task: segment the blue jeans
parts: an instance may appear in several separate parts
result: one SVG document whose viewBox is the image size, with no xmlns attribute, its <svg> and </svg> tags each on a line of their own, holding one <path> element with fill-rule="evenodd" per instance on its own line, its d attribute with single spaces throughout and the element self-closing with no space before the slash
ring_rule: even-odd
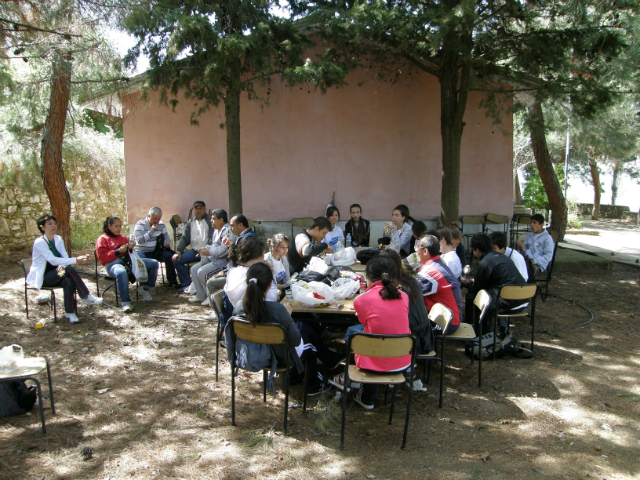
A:
<svg viewBox="0 0 640 480">
<path fill-rule="evenodd" d="M 178 275 L 179 280 L 182 287 L 190 286 L 191 282 L 190 274 L 185 264 L 189 263 L 198 262 L 200 261 L 199 257 L 196 257 L 198 251 L 192 250 L 185 250 L 181 255 L 180 261 L 174 263 L 175 269 Z"/>
<path fill-rule="evenodd" d="M 129 281 L 127 272 L 123 264 L 123 260 L 119 258 L 111 262 L 106 264 L 105 267 L 108 274 L 116 279 L 116 287 L 121 298 L 122 305 L 131 305 L 131 300 L 129 294 Z M 147 268 L 148 274 L 148 281 L 140 285 L 143 285 L 151 288 L 155 286 L 158 267 L 158 263 L 156 260 L 140 257 Z"/>
<path fill-rule="evenodd" d="M 345 343 L 348 343 L 348 340 L 352 333 L 363 333 L 364 331 L 364 325 L 360 324 L 356 324 L 349 327 L 348 328 L 345 335 Z"/>
</svg>

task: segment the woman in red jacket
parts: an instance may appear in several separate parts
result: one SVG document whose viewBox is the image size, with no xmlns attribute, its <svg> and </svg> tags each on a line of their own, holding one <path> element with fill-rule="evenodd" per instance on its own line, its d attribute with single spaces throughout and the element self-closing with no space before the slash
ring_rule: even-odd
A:
<svg viewBox="0 0 640 480">
<path fill-rule="evenodd" d="M 411 334 L 409 323 L 409 300 L 408 295 L 398 289 L 394 276 L 395 265 L 389 258 L 378 256 L 368 262 L 366 266 L 365 274 L 368 290 L 354 300 L 354 306 L 358 319 L 363 326 L 365 333 L 396 335 L 401 334 Z M 411 361 L 411 355 L 389 358 L 377 358 L 355 355 L 356 367 L 378 373 L 403 371 L 410 367 Z M 373 403 L 377 397 L 379 389 L 376 384 L 363 384 L 359 392 L 353 399 L 364 408 L 370 411 L 374 407 Z"/>
<path fill-rule="evenodd" d="M 107 274 L 116 279 L 116 287 L 121 298 L 122 308 L 124 313 L 128 313 L 132 311 L 129 293 L 129 283 L 128 274 L 124 264 L 124 260 L 128 252 L 133 250 L 135 243 L 130 243 L 128 238 L 120 233 L 122 229 L 122 222 L 120 218 L 116 216 L 112 216 L 105 219 L 102 230 L 105 233 L 96 240 L 96 251 L 98 259 L 102 265 L 106 267 Z M 158 263 L 155 259 L 141 258 L 147 267 L 148 275 L 147 289 L 141 284 L 138 289 L 145 300 L 150 301 L 152 300 L 148 289 L 154 287 L 158 268 Z"/>
</svg>

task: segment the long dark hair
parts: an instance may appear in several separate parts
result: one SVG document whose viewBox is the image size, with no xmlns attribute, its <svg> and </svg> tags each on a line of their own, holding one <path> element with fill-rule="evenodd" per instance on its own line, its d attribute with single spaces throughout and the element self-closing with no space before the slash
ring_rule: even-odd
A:
<svg viewBox="0 0 640 480">
<path fill-rule="evenodd" d="M 397 288 L 397 282 L 395 279 L 395 267 L 391 259 L 379 255 L 366 263 L 365 276 L 373 282 L 381 281 L 383 286 L 379 293 L 383 300 L 392 300 L 401 298 Z"/>
<path fill-rule="evenodd" d="M 107 234 L 108 236 L 115 237 L 116 235 L 112 233 L 108 227 L 109 226 L 115 223 L 115 221 L 120 220 L 121 220 L 120 217 L 116 216 L 108 216 L 110 217 L 106 217 L 105 221 L 103 223 L 102 229 L 103 233 Z"/>
<path fill-rule="evenodd" d="M 243 300 L 243 306 L 244 312 L 247 318 L 252 324 L 267 323 L 267 311 L 265 305 L 265 293 L 270 287 L 273 277 L 272 269 L 262 261 L 254 264 L 248 269 L 246 279 L 247 286 Z"/>
<path fill-rule="evenodd" d="M 399 254 L 395 251 L 391 249 L 385 249 L 380 254 L 380 256 L 389 258 L 393 263 L 395 267 L 394 270 L 394 278 L 402 290 L 403 291 L 408 294 L 412 302 L 416 302 L 422 299 L 422 290 L 417 280 L 411 275 L 405 271 L 402 265 L 402 260 Z"/>
<path fill-rule="evenodd" d="M 352 236 L 354 237 L 351 239 L 361 246 L 365 240 L 367 231 L 366 224 L 367 221 L 362 217 L 362 208 L 358 203 L 352 204 L 349 208 L 349 212 L 354 208 L 359 208 L 361 213 L 360 220 L 356 229 L 355 223 L 351 217 L 348 222 L 351 226 Z"/>
<path fill-rule="evenodd" d="M 236 264 L 242 264 L 258 258 L 265 253 L 265 245 L 263 241 L 255 237 L 247 237 L 240 244 L 231 246 L 229 254 L 229 259 Z"/>
<path fill-rule="evenodd" d="M 408 207 L 404 204 L 400 204 L 392 210 L 396 210 L 400 211 L 401 216 L 405 217 L 404 221 L 403 222 L 405 223 L 409 221 L 413 223 L 417 220 L 410 216 L 410 212 Z"/>
</svg>

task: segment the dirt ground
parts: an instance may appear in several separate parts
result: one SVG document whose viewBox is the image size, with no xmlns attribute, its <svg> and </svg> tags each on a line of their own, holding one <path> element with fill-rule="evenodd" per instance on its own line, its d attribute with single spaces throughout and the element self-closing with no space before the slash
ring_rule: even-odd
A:
<svg viewBox="0 0 640 480">
<path fill-rule="evenodd" d="M 219 382 L 215 381 L 215 322 L 201 323 L 147 317 L 140 313 L 200 319 L 209 311 L 167 288 L 158 287 L 153 304 L 134 303 L 136 313 L 128 315 L 105 307 L 79 306 L 80 325 L 71 325 L 63 319 L 37 330 L 33 327 L 39 318 L 53 319 L 47 307 L 30 303 L 30 320 L 24 313 L 23 276 L 17 255 L 0 259 L 0 345 L 21 344 L 28 356 L 46 355 L 51 363 L 57 413 L 46 409 L 47 435 L 41 433 L 37 408 L 29 414 L 0 419 L 0 478 L 15 479 L 139 478 L 286 479 L 519 479 L 561 478 L 576 479 L 640 479 L 639 294 L 638 269 L 616 263 L 611 276 L 559 275 L 551 283 L 550 293 L 586 306 L 596 317 L 589 325 L 573 328 L 591 320 L 589 313 L 574 304 L 554 297 L 536 304 L 536 330 L 566 330 L 537 334 L 534 359 L 507 358 L 483 364 L 483 387 L 479 389 L 477 363 L 471 365 L 460 344 L 447 345 L 444 408 L 438 409 L 438 367 L 427 392 L 414 394 L 407 449 L 400 449 L 407 391 L 400 388 L 393 425 L 386 424 L 389 408 L 380 399 L 369 413 L 350 400 L 348 407 L 345 451 L 339 451 L 339 409 L 332 390 L 324 402 L 315 398 L 305 415 L 300 407 L 290 409 L 289 437 L 282 436 L 284 394 L 262 404 L 260 374 L 238 376 L 237 427 L 231 427 L 229 363 L 221 359 Z M 301 386 L 294 386 L 290 401 L 302 405 Z M 85 446 L 93 447 L 93 457 L 84 461 L 78 451 Z M 528 330 L 528 325 L 516 325 L 516 331 Z M 90 289 L 95 292 L 95 282 L 87 278 Z M 115 303 L 112 290 L 105 301 Z"/>
</svg>

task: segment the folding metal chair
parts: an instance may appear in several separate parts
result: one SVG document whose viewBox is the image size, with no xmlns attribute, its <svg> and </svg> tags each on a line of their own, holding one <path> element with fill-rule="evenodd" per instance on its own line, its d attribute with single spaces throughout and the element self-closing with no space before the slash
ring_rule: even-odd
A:
<svg viewBox="0 0 640 480">
<path fill-rule="evenodd" d="M 548 233 L 550 234 L 554 242 L 554 246 L 553 255 L 551 260 L 548 265 L 546 270 L 541 272 L 536 272 L 535 279 L 534 277 L 535 282 L 538 286 L 538 290 L 543 301 L 544 302 L 548 296 L 548 287 L 550 282 L 552 278 L 552 273 L 556 255 L 558 246 L 558 235 L 556 231 L 552 229 L 547 228 Z"/>
<path fill-rule="evenodd" d="M 218 380 L 219 358 L 219 349 L 222 336 L 223 332 L 222 333 L 221 328 L 220 315 L 222 310 L 223 296 L 224 292 L 223 290 L 219 290 L 215 292 L 211 292 L 211 289 L 207 286 L 210 301 L 210 305 L 212 310 L 216 315 L 217 319 L 216 344 L 216 368 L 215 377 L 216 383 Z"/>
<path fill-rule="evenodd" d="M 365 333 L 354 333 L 349 338 L 347 344 L 347 356 L 354 354 L 376 358 L 389 358 L 411 356 L 410 369 L 409 394 L 402 445 L 405 449 L 407 438 L 413 390 L 413 383 L 415 370 L 414 366 L 416 358 L 416 340 L 414 336 L 409 334 L 401 335 L 384 335 Z M 344 380 L 345 390 L 343 394 L 342 416 L 340 449 L 344 451 L 344 442 L 346 418 L 347 388 L 353 382 L 365 384 L 400 385 L 405 384 L 405 378 L 402 372 L 393 372 L 378 374 L 368 372 L 346 362 L 344 372 Z M 396 388 L 393 388 L 389 418 L 388 422 L 391 426 L 394 410 L 394 403 Z"/>
<path fill-rule="evenodd" d="M 21 367 L 14 371 L 9 373 L 0 373 L 0 383 L 7 383 L 16 380 L 31 380 L 36 384 L 40 415 L 41 425 L 43 434 L 46 434 L 46 426 L 44 416 L 42 391 L 40 383 L 34 375 L 41 373 L 46 367 L 49 390 L 49 395 L 52 415 L 55 415 L 55 410 L 54 397 L 49 363 L 46 358 L 38 357 L 24 359 Z"/>
<path fill-rule="evenodd" d="M 48 302 L 51 310 L 53 308 L 54 316 L 54 323 L 57 323 L 57 309 L 55 293 L 55 289 L 62 289 L 62 286 L 50 287 L 42 287 L 38 289 L 34 287 L 30 287 L 27 282 L 28 273 L 32 264 L 32 259 L 22 259 L 20 263 L 22 267 L 25 281 L 24 286 L 25 306 L 27 319 L 29 318 L 28 297 L 28 290 L 43 290 L 50 291 L 52 301 Z M 76 293 L 74 290 L 74 297 L 73 302 L 74 306 L 74 310 L 77 314 L 77 304 Z"/>
<path fill-rule="evenodd" d="M 285 391 L 284 420 L 283 433 L 287 436 L 288 417 L 289 381 L 288 377 L 290 354 L 291 351 L 286 330 L 281 325 L 273 323 L 267 324 L 252 324 L 247 321 L 234 317 L 229 320 L 231 323 L 231 359 L 230 363 L 231 367 L 232 389 L 232 425 L 236 427 L 235 418 L 235 373 L 238 367 L 235 366 L 235 347 L 236 339 L 239 338 L 248 342 L 271 345 L 285 345 L 288 353 L 285 366 L 276 368 L 276 372 L 282 374 L 283 382 Z M 267 383 L 269 368 L 263 369 L 263 402 L 266 402 Z M 303 411 L 306 411 L 307 376 L 305 367 L 304 398 L 304 404 Z"/>
<path fill-rule="evenodd" d="M 494 329 L 493 354 L 493 358 L 495 361 L 495 352 L 497 325 L 498 318 L 506 318 L 529 317 L 532 329 L 531 334 L 531 344 L 530 349 L 533 353 L 534 343 L 535 321 L 535 298 L 537 294 L 538 286 L 534 284 L 527 285 L 510 285 L 502 287 L 496 301 L 496 306 L 493 323 Z M 520 309 L 505 311 L 500 311 L 499 305 L 501 299 L 508 300 L 528 300 L 528 305 Z"/>
</svg>

